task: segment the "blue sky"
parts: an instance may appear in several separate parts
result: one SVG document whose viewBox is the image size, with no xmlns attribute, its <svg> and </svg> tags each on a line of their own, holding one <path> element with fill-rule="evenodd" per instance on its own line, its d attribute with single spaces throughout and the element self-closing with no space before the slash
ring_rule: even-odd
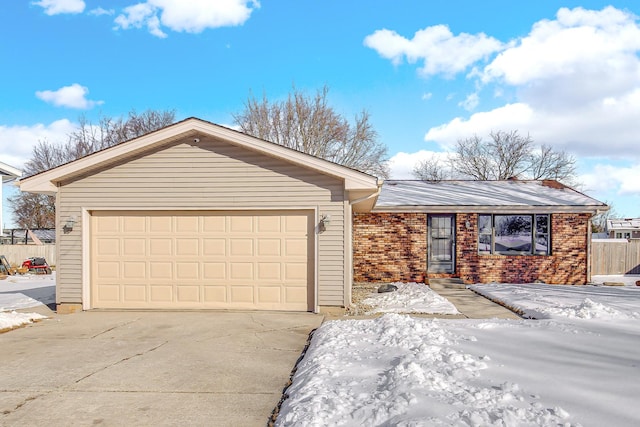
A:
<svg viewBox="0 0 640 427">
<path fill-rule="evenodd" d="M 573 154 L 578 159 L 580 188 L 593 197 L 612 203 L 620 216 L 640 216 L 640 20 L 640 4 L 636 1 L 548 1 L 536 2 L 451 0 L 447 1 L 279 1 L 134 0 L 41 0 L 0 2 L 0 161 L 21 169 L 38 140 L 63 141 L 82 115 L 94 121 L 101 114 L 118 117 L 133 109 L 175 109 L 178 119 L 194 116 L 224 125 L 232 125 L 232 113 L 240 112 L 249 93 L 275 100 L 284 98 L 293 86 L 311 92 L 327 84 L 331 106 L 350 118 L 365 108 L 388 151 L 393 178 L 408 178 L 416 160 L 444 156 L 456 140 L 474 135 L 487 136 L 491 130 L 517 130 L 539 142 Z M 4 225 L 13 225 L 5 202 Z M 4 194 L 16 191 L 5 185 Z"/>
</svg>

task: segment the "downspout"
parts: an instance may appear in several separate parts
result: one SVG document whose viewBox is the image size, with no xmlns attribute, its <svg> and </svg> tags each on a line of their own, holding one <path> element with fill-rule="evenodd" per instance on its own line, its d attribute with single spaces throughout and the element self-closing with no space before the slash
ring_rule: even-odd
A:
<svg viewBox="0 0 640 427">
<path fill-rule="evenodd" d="M 345 294 L 344 303 L 346 308 L 352 305 L 353 269 L 353 205 L 373 198 L 377 198 L 381 191 L 383 180 L 379 179 L 377 181 L 377 190 L 371 194 L 349 202 L 347 208 L 349 220 L 345 222 L 348 226 L 347 240 L 345 245 L 347 254 L 346 259 L 347 264 L 346 269 L 347 271 L 345 287 Z"/>
</svg>

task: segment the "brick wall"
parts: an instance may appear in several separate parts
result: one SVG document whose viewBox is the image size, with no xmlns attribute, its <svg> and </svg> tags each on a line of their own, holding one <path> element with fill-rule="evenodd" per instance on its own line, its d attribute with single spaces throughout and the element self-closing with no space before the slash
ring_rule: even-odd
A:
<svg viewBox="0 0 640 427">
<path fill-rule="evenodd" d="M 551 240 L 552 254 L 548 256 L 506 255 L 477 255 L 477 214 L 457 214 L 456 219 L 456 272 L 450 276 L 462 278 L 466 283 L 485 283 L 494 281 L 505 283 L 527 283 L 539 280 L 546 283 L 563 284 L 584 284 L 587 280 L 587 263 L 589 214 L 562 214 L 551 215 Z M 367 214 L 355 214 L 353 231 L 354 237 L 354 281 L 359 282 L 419 281 L 426 270 L 427 247 L 427 215 L 420 213 L 371 213 Z M 434 274 L 427 277 L 447 277 L 442 274 Z M 468 220 L 470 228 L 465 227 Z"/>
<path fill-rule="evenodd" d="M 353 227 L 354 245 L 353 243 L 354 281 L 359 282 L 415 281 L 419 281 L 426 268 L 427 232 L 427 215 L 418 213 L 403 213 L 401 214 L 355 214 Z"/>
</svg>

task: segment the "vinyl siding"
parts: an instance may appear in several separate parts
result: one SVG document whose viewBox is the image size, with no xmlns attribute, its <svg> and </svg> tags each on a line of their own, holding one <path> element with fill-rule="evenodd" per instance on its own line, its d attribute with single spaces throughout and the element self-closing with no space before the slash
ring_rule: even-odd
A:
<svg viewBox="0 0 640 427">
<path fill-rule="evenodd" d="M 317 210 L 318 215 L 331 215 L 330 225 L 325 232 L 316 234 L 318 255 L 318 305 L 344 305 L 346 256 L 345 251 L 345 212 L 346 208 L 344 185 L 341 180 L 223 142 L 203 139 L 197 146 L 184 140 L 138 156 L 127 161 L 62 184 L 58 193 L 58 223 L 64 223 L 68 217 L 75 216 L 77 220 L 72 232 L 59 234 L 58 282 L 57 303 L 80 303 L 82 299 L 82 232 L 86 224 L 82 224 L 82 209 L 90 210 L 231 210 L 308 209 Z"/>
</svg>

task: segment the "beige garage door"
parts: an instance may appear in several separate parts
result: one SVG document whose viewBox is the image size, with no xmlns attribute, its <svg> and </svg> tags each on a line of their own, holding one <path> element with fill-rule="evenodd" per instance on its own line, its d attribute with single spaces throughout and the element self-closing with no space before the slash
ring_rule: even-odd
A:
<svg viewBox="0 0 640 427">
<path fill-rule="evenodd" d="M 91 229 L 91 308 L 194 308 L 283 310 L 306 311 L 313 309 L 312 299 L 313 255 L 311 212 L 299 211 L 277 212 L 92 212 Z"/>
</svg>

